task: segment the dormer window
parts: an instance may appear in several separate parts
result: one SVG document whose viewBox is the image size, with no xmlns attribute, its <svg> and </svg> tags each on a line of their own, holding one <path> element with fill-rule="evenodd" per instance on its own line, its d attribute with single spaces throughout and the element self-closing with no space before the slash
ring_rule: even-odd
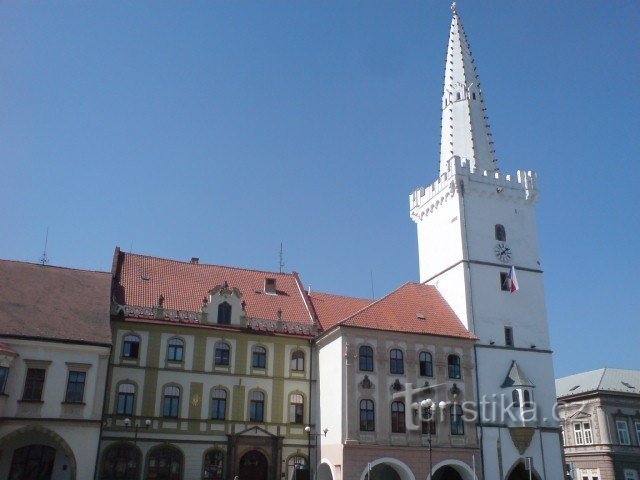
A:
<svg viewBox="0 0 640 480">
<path fill-rule="evenodd" d="M 222 302 L 222 303 L 218 305 L 218 313 L 217 322 L 218 324 L 229 325 L 231 322 L 231 314 L 232 308 L 230 304 L 226 302 Z"/>
<path fill-rule="evenodd" d="M 265 278 L 264 285 L 264 292 L 267 294 L 275 295 L 277 293 L 276 286 L 276 279 L 274 278 Z"/>
</svg>

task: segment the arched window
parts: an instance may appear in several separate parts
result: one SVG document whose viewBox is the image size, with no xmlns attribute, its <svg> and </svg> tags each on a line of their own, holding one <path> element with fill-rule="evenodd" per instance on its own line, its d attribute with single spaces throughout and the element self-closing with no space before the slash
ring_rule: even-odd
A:
<svg viewBox="0 0 640 480">
<path fill-rule="evenodd" d="M 204 479 L 209 480 L 224 480 L 224 461 L 225 453 L 219 450 L 210 450 L 205 454 L 203 463 L 204 475 Z"/>
<path fill-rule="evenodd" d="M 102 460 L 100 471 L 100 480 L 137 480 L 139 477 L 139 472 L 141 460 L 141 456 L 140 451 L 136 448 L 132 448 L 131 444 L 120 443 L 109 446 L 105 451 Z"/>
<path fill-rule="evenodd" d="M 179 338 L 171 338 L 168 342 L 167 359 L 170 361 L 182 362 L 184 358 L 184 341 Z"/>
<path fill-rule="evenodd" d="M 293 456 L 288 459 L 287 465 L 287 480 L 301 480 L 309 478 L 308 471 L 308 467 L 307 458 L 300 456 Z"/>
<path fill-rule="evenodd" d="M 44 445 L 32 444 L 16 449 L 13 453 L 9 475 L 7 478 L 14 479 L 35 479 L 44 478 L 49 479 L 52 475 L 56 451 L 54 448 Z"/>
<path fill-rule="evenodd" d="M 359 367 L 360 371 L 374 371 L 373 364 L 373 348 L 369 346 L 364 345 L 359 347 Z"/>
<path fill-rule="evenodd" d="M 227 325 L 231 323 L 231 314 L 232 308 L 230 304 L 226 302 L 223 302 L 218 305 L 218 314 L 217 323 Z"/>
<path fill-rule="evenodd" d="M 456 355 L 448 355 L 448 374 L 449 378 L 456 379 L 461 379 L 461 368 L 460 357 Z"/>
<path fill-rule="evenodd" d="M 216 420 L 223 420 L 226 418 L 227 398 L 227 393 L 225 389 L 220 388 L 216 388 L 212 390 L 211 401 L 211 419 Z"/>
<path fill-rule="evenodd" d="M 405 412 L 405 406 L 403 402 L 397 401 L 391 402 L 391 425 L 393 433 L 406 433 Z"/>
<path fill-rule="evenodd" d="M 123 340 L 122 357 L 127 358 L 137 359 L 139 357 L 140 339 L 137 335 L 126 335 Z"/>
<path fill-rule="evenodd" d="M 250 421 L 260 422 L 264 421 L 264 405 L 265 397 L 263 393 L 259 391 L 252 391 L 250 394 Z"/>
<path fill-rule="evenodd" d="M 229 345 L 225 342 L 217 342 L 215 345 L 215 353 L 214 364 L 217 366 L 228 366 L 230 363 L 230 349 Z"/>
<path fill-rule="evenodd" d="M 266 348 L 259 346 L 254 346 L 252 352 L 252 366 L 255 368 L 266 368 Z"/>
<path fill-rule="evenodd" d="M 116 413 L 122 415 L 133 415 L 134 410 L 135 394 L 135 385 L 128 383 L 121 383 L 118 387 L 117 400 Z"/>
<path fill-rule="evenodd" d="M 390 352 L 390 374 L 404 374 L 403 352 L 399 349 L 392 349 Z"/>
<path fill-rule="evenodd" d="M 424 376 L 431 377 L 433 376 L 433 366 L 432 357 L 431 353 L 427 352 L 421 352 L 419 355 L 419 360 L 420 376 Z"/>
<path fill-rule="evenodd" d="M 514 389 L 512 392 L 512 404 L 514 408 L 516 408 L 520 406 L 520 397 L 519 393 L 517 389 Z"/>
<path fill-rule="evenodd" d="M 436 421 L 433 415 L 433 407 L 423 408 L 425 407 L 420 407 L 421 415 L 422 413 L 421 432 L 423 434 L 427 434 L 436 435 Z"/>
<path fill-rule="evenodd" d="M 500 224 L 496 224 L 495 227 L 495 239 L 498 241 L 506 241 L 506 231 L 504 226 Z"/>
<path fill-rule="evenodd" d="M 290 422 L 297 424 L 302 424 L 304 421 L 304 400 L 302 394 L 291 394 L 290 399 Z"/>
<path fill-rule="evenodd" d="M 360 401 L 360 430 L 370 432 L 375 430 L 374 402 L 368 399 L 364 399 Z"/>
<path fill-rule="evenodd" d="M 464 435 L 463 411 L 460 405 L 455 404 L 450 406 L 451 426 L 451 435 Z"/>
<path fill-rule="evenodd" d="M 181 452 L 175 448 L 170 446 L 162 446 L 152 450 L 148 455 L 146 476 L 143 478 L 154 479 L 178 480 L 182 478 L 183 462 L 183 456 Z"/>
<path fill-rule="evenodd" d="M 291 357 L 290 369 L 293 371 L 304 371 L 304 366 L 305 356 L 304 352 L 300 350 L 295 350 L 297 351 L 292 352 Z"/>
<path fill-rule="evenodd" d="M 530 393 L 528 390 L 524 390 L 523 393 L 523 399 L 524 397 L 523 403 L 523 407 L 526 408 L 530 408 L 531 406 L 531 398 Z"/>
<path fill-rule="evenodd" d="M 178 418 L 179 414 L 180 392 L 180 388 L 176 386 L 165 386 L 163 393 L 163 417 L 168 418 Z"/>
</svg>

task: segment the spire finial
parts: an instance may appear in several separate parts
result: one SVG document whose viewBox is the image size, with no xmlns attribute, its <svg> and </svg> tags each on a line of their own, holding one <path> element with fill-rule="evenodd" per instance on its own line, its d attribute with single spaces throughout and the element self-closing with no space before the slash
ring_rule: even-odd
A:
<svg viewBox="0 0 640 480">
<path fill-rule="evenodd" d="M 453 15 L 457 15 L 457 5 L 455 1 L 451 4 L 451 6 L 450 7 L 453 13 Z"/>
</svg>

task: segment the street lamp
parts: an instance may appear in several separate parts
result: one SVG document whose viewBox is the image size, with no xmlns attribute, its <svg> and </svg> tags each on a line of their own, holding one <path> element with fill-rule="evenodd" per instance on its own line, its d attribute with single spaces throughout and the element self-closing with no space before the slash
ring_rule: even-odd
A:
<svg viewBox="0 0 640 480">
<path fill-rule="evenodd" d="M 141 428 L 149 429 L 152 423 L 150 419 L 145 419 L 143 427 L 138 421 L 133 425 L 134 429 L 134 447 L 133 452 L 136 457 L 136 461 L 132 460 L 129 463 L 129 468 L 137 468 L 137 461 L 138 459 L 136 447 L 137 443 L 138 433 Z M 132 425 L 132 420 L 128 417 L 124 419 L 124 425 L 128 430 Z"/>
<path fill-rule="evenodd" d="M 420 402 L 420 406 L 422 409 L 422 417 L 424 421 L 425 417 L 428 423 L 429 421 L 428 436 L 429 466 L 429 480 L 431 480 L 432 476 L 432 432 L 431 423 L 434 419 L 432 408 L 435 404 L 431 398 L 426 398 Z M 446 406 L 446 402 L 441 401 L 438 405 L 442 411 Z"/>
<path fill-rule="evenodd" d="M 318 444 L 317 439 L 320 435 L 326 437 L 329 430 L 328 428 L 324 428 L 321 433 L 311 433 L 312 429 L 311 425 L 307 425 L 304 429 L 304 430 L 310 438 L 312 435 L 314 438 L 315 454 L 314 463 L 318 464 L 317 463 L 317 454 Z M 315 468 L 314 470 L 314 478 L 315 476 Z M 310 463 L 310 459 L 309 457 L 309 461 Z M 310 453 L 309 456 L 310 458 Z"/>
</svg>

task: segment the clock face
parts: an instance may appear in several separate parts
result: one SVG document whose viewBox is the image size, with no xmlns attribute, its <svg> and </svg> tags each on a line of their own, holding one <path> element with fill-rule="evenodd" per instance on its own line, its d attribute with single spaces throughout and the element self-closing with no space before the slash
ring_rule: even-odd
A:
<svg viewBox="0 0 640 480">
<path fill-rule="evenodd" d="M 511 259 L 512 253 L 510 247 L 505 243 L 498 243 L 493 251 L 498 259 L 499 260 L 504 263 L 508 263 Z"/>
</svg>

